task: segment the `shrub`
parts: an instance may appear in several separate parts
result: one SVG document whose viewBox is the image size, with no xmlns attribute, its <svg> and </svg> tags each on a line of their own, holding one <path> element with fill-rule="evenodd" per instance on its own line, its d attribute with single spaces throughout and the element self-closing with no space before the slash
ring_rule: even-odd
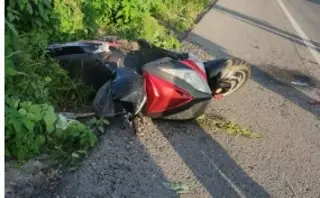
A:
<svg viewBox="0 0 320 198">
<path fill-rule="evenodd" d="M 97 139 L 90 129 L 78 121 L 74 120 L 68 120 L 63 116 L 55 114 L 53 106 L 48 104 L 38 104 L 28 101 L 19 102 L 21 101 L 19 99 L 12 97 L 6 97 L 6 115 L 5 119 L 6 127 L 5 141 L 6 141 L 5 153 L 7 157 L 13 156 L 20 160 L 35 156 L 40 153 L 41 148 L 45 149 L 51 152 L 57 152 L 63 154 L 69 151 L 71 153 L 75 151 L 85 151 L 94 146 Z"/>
</svg>

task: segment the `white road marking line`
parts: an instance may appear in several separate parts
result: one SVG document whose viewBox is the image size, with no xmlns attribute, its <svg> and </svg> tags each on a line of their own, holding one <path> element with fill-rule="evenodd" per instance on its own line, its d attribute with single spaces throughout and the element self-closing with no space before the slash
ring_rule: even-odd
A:
<svg viewBox="0 0 320 198">
<path fill-rule="evenodd" d="M 213 170 L 215 171 L 217 170 L 218 172 L 223 178 L 230 186 L 239 196 L 239 197 L 243 198 L 247 197 L 242 192 L 238 186 L 237 188 L 237 185 L 231 181 L 227 175 L 221 170 L 217 164 L 216 164 L 211 160 L 210 159 L 204 152 L 204 151 L 200 149 L 201 152 L 209 162 L 215 169 Z"/>
<path fill-rule="evenodd" d="M 283 0 L 276 0 L 279 5 L 282 9 L 284 13 L 285 13 L 292 25 L 303 41 L 311 53 L 318 64 L 320 65 L 320 54 L 314 49 L 317 49 L 316 46 L 313 45 L 310 40 L 307 36 L 306 34 L 298 24 L 291 14 L 290 13 L 282 1 Z"/>
</svg>

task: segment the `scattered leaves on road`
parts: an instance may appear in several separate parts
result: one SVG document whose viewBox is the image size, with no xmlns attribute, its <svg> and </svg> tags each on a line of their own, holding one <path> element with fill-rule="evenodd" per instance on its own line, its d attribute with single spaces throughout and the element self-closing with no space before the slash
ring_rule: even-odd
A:
<svg viewBox="0 0 320 198">
<path fill-rule="evenodd" d="M 179 182 L 180 183 L 168 182 L 163 182 L 163 185 L 167 188 L 174 191 L 178 194 L 187 193 L 189 192 L 189 188 L 188 186 L 184 184 Z"/>
<path fill-rule="evenodd" d="M 209 130 L 221 130 L 225 132 L 230 135 L 238 135 L 246 137 L 254 138 L 258 138 L 262 137 L 261 135 L 246 128 L 242 127 L 239 125 L 230 121 L 226 121 L 226 120 L 222 118 L 217 116 L 213 116 L 203 115 L 196 120 L 199 125 L 203 128 Z"/>
</svg>

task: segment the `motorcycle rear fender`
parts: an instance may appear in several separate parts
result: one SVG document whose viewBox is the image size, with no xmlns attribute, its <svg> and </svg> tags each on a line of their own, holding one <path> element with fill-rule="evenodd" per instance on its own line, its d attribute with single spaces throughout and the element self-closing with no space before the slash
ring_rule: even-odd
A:
<svg viewBox="0 0 320 198">
<path fill-rule="evenodd" d="M 222 71 L 226 68 L 226 64 L 221 64 L 226 61 L 228 60 L 225 58 L 223 59 L 217 59 L 206 62 L 204 64 L 207 76 L 209 86 L 211 90 L 215 89 L 216 86 L 219 80 L 219 77 Z"/>
<path fill-rule="evenodd" d="M 216 77 L 221 71 L 225 69 L 226 65 L 222 64 L 220 64 L 224 62 L 228 59 L 223 58 L 225 59 L 216 59 L 209 61 L 205 62 L 204 64 L 206 72 L 208 79 L 214 77 Z"/>
</svg>

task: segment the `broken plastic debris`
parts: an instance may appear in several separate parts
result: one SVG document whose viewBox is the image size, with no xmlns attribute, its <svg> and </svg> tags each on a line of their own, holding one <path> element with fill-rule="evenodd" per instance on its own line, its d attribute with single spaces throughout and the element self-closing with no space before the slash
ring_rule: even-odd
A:
<svg viewBox="0 0 320 198">
<path fill-rule="evenodd" d="M 301 74 L 297 75 L 293 75 L 294 81 L 290 82 L 293 84 L 297 86 L 313 86 L 314 84 L 313 80 L 308 76 L 304 75 L 300 75 Z"/>
<path fill-rule="evenodd" d="M 292 81 L 291 84 L 298 86 L 308 86 L 309 84 L 304 82 Z"/>
</svg>

